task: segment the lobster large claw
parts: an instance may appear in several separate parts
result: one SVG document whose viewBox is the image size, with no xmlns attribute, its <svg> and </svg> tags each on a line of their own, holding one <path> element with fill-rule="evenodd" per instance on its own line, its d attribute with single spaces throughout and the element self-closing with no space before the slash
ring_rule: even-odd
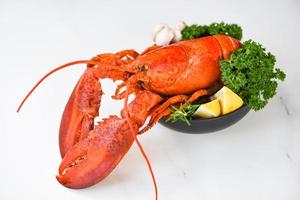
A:
<svg viewBox="0 0 300 200">
<path fill-rule="evenodd" d="M 110 174 L 130 148 L 134 140 L 129 124 L 124 115 L 124 108 L 121 114 L 122 118 L 115 116 L 111 116 L 107 119 L 105 119 L 97 125 L 94 129 L 89 132 L 88 137 L 80 141 L 68 150 L 68 151 L 65 155 L 59 168 L 59 174 L 56 179 L 63 185 L 67 187 L 76 189 L 88 187 L 97 183 Z M 128 113 L 130 117 L 135 134 L 137 134 L 139 127 L 143 125 L 146 119 L 150 114 L 156 105 L 163 100 L 160 96 L 149 91 L 141 91 L 136 94 L 136 98 L 128 105 Z"/>
<path fill-rule="evenodd" d="M 66 187 L 75 188 L 83 188 L 91 186 L 105 178 L 116 166 L 129 149 L 131 146 L 134 140 L 132 136 L 128 125 L 125 119 L 119 118 L 116 116 L 111 116 L 108 118 L 101 122 L 95 129 L 90 132 L 89 136 L 78 143 L 67 152 L 59 168 L 59 176 L 57 176 L 57 180 Z M 137 130 L 137 126 L 135 126 L 136 132 Z"/>
<path fill-rule="evenodd" d="M 59 135 L 59 143 L 61 156 L 64 157 L 67 151 L 78 142 L 87 137 L 88 133 L 94 128 L 94 119 L 98 114 L 101 101 L 102 92 L 100 83 L 94 75 L 94 68 L 90 67 L 92 68 L 87 68 L 76 85 L 66 106 L 62 117 L 60 126 Z"/>
<path fill-rule="evenodd" d="M 73 145 L 87 137 L 88 133 L 94 128 L 94 120 L 99 114 L 99 109 L 101 101 L 102 91 L 99 79 L 108 78 L 115 80 L 121 80 L 126 81 L 128 74 L 123 68 L 125 64 L 133 61 L 135 57 L 139 54 L 133 50 L 124 50 L 114 54 L 107 53 L 98 55 L 88 62 L 88 67 L 80 78 L 73 91 L 65 108 L 61 121 L 59 135 L 60 153 L 63 158 L 65 154 Z M 120 60 L 124 57 L 127 57 L 129 54 L 130 58 L 125 60 Z"/>
</svg>

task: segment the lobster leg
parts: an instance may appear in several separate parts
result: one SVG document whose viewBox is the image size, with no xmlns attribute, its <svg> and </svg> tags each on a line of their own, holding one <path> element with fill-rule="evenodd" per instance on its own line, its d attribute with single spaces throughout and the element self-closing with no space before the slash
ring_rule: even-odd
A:
<svg viewBox="0 0 300 200">
<path fill-rule="evenodd" d="M 136 56 L 139 56 L 139 52 L 138 54 L 135 50 L 129 49 L 127 50 L 125 50 L 118 52 L 115 54 L 117 58 L 122 60 L 123 61 L 125 60 L 126 61 L 128 60 L 129 62 L 134 60 L 138 57 Z"/>
<path fill-rule="evenodd" d="M 198 98 L 203 96 L 208 95 L 210 94 L 208 90 L 204 89 L 200 89 L 198 90 L 191 95 L 191 96 L 188 100 L 189 102 L 193 102 L 198 99 Z"/>
<path fill-rule="evenodd" d="M 128 50 L 123 50 L 118 52 L 114 54 L 110 53 L 100 54 L 96 56 L 90 60 L 98 62 L 96 61 L 104 62 L 108 64 L 109 63 L 113 65 L 124 64 L 124 63 L 126 64 L 131 62 L 134 61 L 139 54 L 134 50 L 130 49 L 126 49 Z M 86 66 L 90 67 L 95 66 L 95 64 L 89 64 Z"/>
<path fill-rule="evenodd" d="M 185 95 L 178 95 L 170 98 L 156 109 L 153 113 L 148 124 L 137 134 L 141 134 L 147 131 L 163 117 L 165 117 L 172 113 L 170 112 L 172 111 L 168 110 L 169 106 L 172 105 L 182 102 L 183 102 L 186 98 L 189 102 L 193 102 L 199 98 L 199 97 L 204 96 L 209 94 L 209 91 L 205 89 L 200 89 L 195 92 L 187 99 L 187 96 Z M 185 103 L 181 106 L 185 106 L 186 105 Z"/>
<path fill-rule="evenodd" d="M 171 105 L 172 105 L 182 102 L 189 97 L 185 95 L 176 95 L 178 96 L 174 96 L 170 98 L 161 105 L 156 109 L 153 111 L 152 116 L 153 117 L 158 115 L 165 110 Z"/>
<path fill-rule="evenodd" d="M 162 118 L 167 116 L 171 113 L 170 110 L 166 109 L 171 105 L 173 105 L 183 101 L 185 99 L 187 99 L 185 95 L 180 95 L 169 98 L 166 102 L 159 106 L 154 110 L 150 120 L 148 124 L 138 133 L 141 134 L 147 131 L 148 130 Z M 219 90 L 223 85 L 221 81 L 217 81 L 207 89 L 200 89 L 194 92 L 188 99 L 189 102 L 193 102 L 197 100 L 199 97 L 212 94 Z M 181 106 L 185 106 L 185 102 L 184 104 Z"/>
<path fill-rule="evenodd" d="M 66 187 L 73 188 L 84 188 L 95 184 L 107 176 L 116 166 L 132 145 L 134 139 L 130 131 L 130 128 L 128 122 L 125 118 L 125 110 L 123 109 L 121 113 L 121 118 L 116 116 L 111 116 L 98 124 L 94 129 L 90 131 L 87 137 L 71 147 L 69 151 L 65 155 L 59 168 L 59 175 L 57 176 L 57 180 Z M 160 96 L 149 91 L 142 91 L 136 94 L 136 98 L 128 105 L 128 114 L 135 133 L 137 133 L 140 126 L 142 126 L 154 107 L 163 100 Z"/>
<path fill-rule="evenodd" d="M 168 107 L 171 105 L 173 105 L 184 101 L 188 97 L 185 95 L 178 95 L 170 98 L 162 104 L 156 108 L 155 109 L 152 113 L 149 123 L 141 130 L 140 130 L 138 134 L 141 134 L 147 131 L 152 127 L 153 127 L 156 122 L 163 116 L 166 111 L 168 111 Z"/>
</svg>

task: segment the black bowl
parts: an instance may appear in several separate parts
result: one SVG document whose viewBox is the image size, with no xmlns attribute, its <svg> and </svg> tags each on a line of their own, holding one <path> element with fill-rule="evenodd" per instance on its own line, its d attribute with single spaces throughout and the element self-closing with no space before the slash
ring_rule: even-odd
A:
<svg viewBox="0 0 300 200">
<path fill-rule="evenodd" d="M 243 106 L 235 111 L 225 115 L 220 116 L 220 117 L 205 119 L 192 119 L 191 121 L 191 125 L 189 125 L 185 122 L 179 120 L 173 123 L 171 122 L 166 122 L 166 118 L 162 118 L 159 122 L 161 124 L 166 127 L 180 132 L 187 133 L 196 134 L 200 134 L 214 132 L 224 129 L 234 124 L 243 118 L 250 110 L 249 106 L 244 105 Z"/>
</svg>

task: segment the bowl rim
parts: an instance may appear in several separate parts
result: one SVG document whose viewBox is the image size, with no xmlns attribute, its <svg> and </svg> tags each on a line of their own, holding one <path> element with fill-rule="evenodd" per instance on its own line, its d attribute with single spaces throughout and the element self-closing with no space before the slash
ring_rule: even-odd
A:
<svg viewBox="0 0 300 200">
<path fill-rule="evenodd" d="M 200 121 L 204 122 L 220 120 L 221 119 L 226 118 L 231 115 L 238 112 L 243 109 L 247 109 L 249 113 L 249 111 L 252 109 L 249 107 L 245 104 L 244 103 L 241 107 L 231 112 L 224 115 L 221 115 L 217 117 L 209 118 L 192 118 L 190 121 L 196 122 L 194 121 Z M 166 122 L 167 117 L 163 117 L 162 120 L 164 120 L 166 124 L 167 123 L 174 124 L 171 122 L 167 122 L 167 120 Z M 192 127 L 192 124 L 191 125 Z"/>
</svg>

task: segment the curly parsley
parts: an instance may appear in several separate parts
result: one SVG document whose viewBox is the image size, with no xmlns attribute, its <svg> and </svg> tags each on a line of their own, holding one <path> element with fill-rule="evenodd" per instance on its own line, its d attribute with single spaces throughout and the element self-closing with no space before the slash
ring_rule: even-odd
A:
<svg viewBox="0 0 300 200">
<path fill-rule="evenodd" d="M 243 43 L 241 48 L 236 51 L 232 53 L 230 59 L 221 61 L 221 73 L 222 79 L 227 86 L 240 96 L 249 107 L 256 111 L 261 109 L 268 103 L 269 99 L 273 97 L 276 93 L 277 85 L 278 85 L 277 81 L 279 80 L 283 81 L 285 78 L 285 73 L 279 69 L 274 67 L 276 61 L 275 56 L 265 50 L 262 45 L 251 40 L 248 40 Z"/>
<path fill-rule="evenodd" d="M 196 25 L 196 24 L 189 26 L 185 27 L 182 31 L 182 40 L 188 40 L 201 37 L 204 36 L 220 34 L 228 35 L 239 40 L 242 38 L 242 29 L 239 25 L 235 24 L 227 24 L 223 22 L 219 23 L 213 23 L 209 25 Z"/>
</svg>

